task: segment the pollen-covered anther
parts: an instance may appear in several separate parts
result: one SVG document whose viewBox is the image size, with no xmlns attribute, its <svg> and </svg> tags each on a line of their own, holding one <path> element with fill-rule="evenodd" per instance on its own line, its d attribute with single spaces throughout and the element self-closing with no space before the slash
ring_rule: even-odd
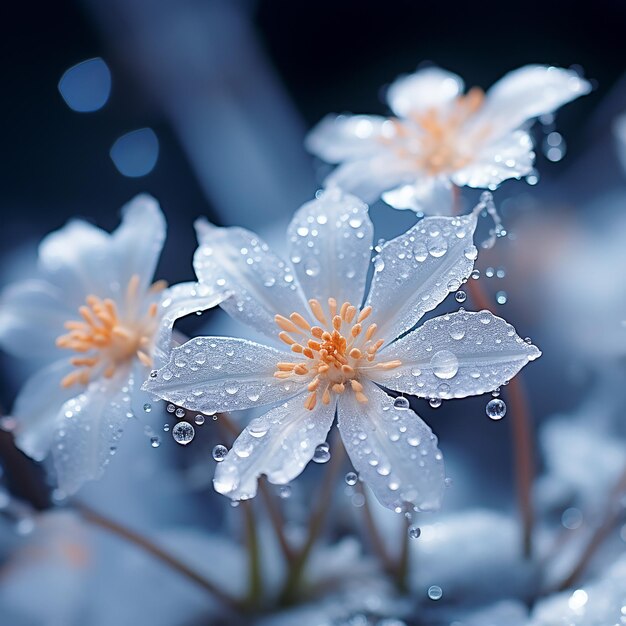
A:
<svg viewBox="0 0 626 626">
<path fill-rule="evenodd" d="M 278 337 L 290 347 L 291 351 L 306 360 L 299 362 L 278 362 L 274 376 L 279 379 L 300 381 L 304 377 L 311 376 L 307 385 L 308 394 L 304 404 L 311 411 L 317 404 L 318 398 L 324 406 L 331 402 L 333 394 L 342 394 L 349 390 L 359 403 L 367 403 L 363 385 L 358 380 L 363 373 L 374 368 L 390 369 L 399 366 L 399 361 L 376 363 L 377 351 L 385 344 L 382 338 L 372 341 L 378 326 L 374 323 L 362 324 L 374 313 L 370 305 L 361 310 L 346 301 L 339 306 L 336 298 L 329 298 L 324 306 L 318 299 L 309 300 L 310 312 L 308 316 L 295 312 L 288 315 L 275 315 L 275 321 L 280 330 Z M 312 316 L 314 324 L 309 323 Z"/>
<path fill-rule="evenodd" d="M 125 295 L 124 313 L 120 314 L 117 304 L 110 298 L 102 299 L 94 295 L 87 295 L 85 305 L 80 306 L 78 310 L 82 320 L 70 320 L 65 323 L 65 327 L 69 332 L 57 338 L 56 343 L 57 347 L 71 350 L 80 354 L 90 353 L 83 357 L 74 357 L 69 362 L 78 369 L 70 373 L 62 379 L 61 386 L 65 388 L 77 384 L 86 385 L 96 374 L 109 378 L 114 377 L 118 367 L 136 357 L 144 366 L 151 367 L 153 363 L 150 355 L 153 337 L 157 327 L 158 304 L 152 301 L 144 315 L 138 314 L 139 303 L 137 302 L 140 280 L 139 275 L 133 275 L 129 281 Z M 152 294 L 161 292 L 167 285 L 160 280 L 148 290 Z"/>
</svg>

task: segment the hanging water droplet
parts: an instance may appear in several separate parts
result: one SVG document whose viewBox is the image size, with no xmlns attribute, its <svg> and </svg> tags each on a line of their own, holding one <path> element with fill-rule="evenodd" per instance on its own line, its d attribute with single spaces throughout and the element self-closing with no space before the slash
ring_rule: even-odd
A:
<svg viewBox="0 0 626 626">
<path fill-rule="evenodd" d="M 502 399 L 498 398 L 494 398 L 487 403 L 486 408 L 486 413 L 489 418 L 493 420 L 500 420 L 505 416 L 507 407 L 505 403 Z"/>
<path fill-rule="evenodd" d="M 414 525 L 413 525 L 408 528 L 408 532 L 409 536 L 411 539 L 415 539 L 419 538 L 421 534 L 421 530 L 418 526 Z"/>
<path fill-rule="evenodd" d="M 152 408 L 151 404 L 147 403 L 146 402 L 143 406 L 144 413 L 145 412 L 147 413 L 151 412 Z"/>
<path fill-rule="evenodd" d="M 204 424 L 205 422 L 205 416 L 201 414 L 197 414 L 194 419 L 195 424 L 199 426 Z"/>
<path fill-rule="evenodd" d="M 222 462 L 228 454 L 228 449 L 223 445 L 219 444 L 214 447 L 212 451 L 212 455 L 213 459 L 217 462 Z"/>
<path fill-rule="evenodd" d="M 496 293 L 496 302 L 501 305 L 507 304 L 506 303 L 508 298 L 506 292 L 502 291 L 500 291 Z"/>
<path fill-rule="evenodd" d="M 467 298 L 467 295 L 465 291 L 460 290 L 456 292 L 455 297 L 456 301 L 460 303 L 464 303 Z"/>
<path fill-rule="evenodd" d="M 354 472 L 348 472 L 345 476 L 345 481 L 348 485 L 352 486 L 356 484 L 358 480 L 358 475 Z"/>
<path fill-rule="evenodd" d="M 395 399 L 393 404 L 395 408 L 400 409 L 408 409 L 410 408 L 410 404 L 408 400 L 408 399 L 403 396 L 399 396 Z"/>
<path fill-rule="evenodd" d="M 177 408 L 175 412 L 175 416 L 178 418 L 183 418 L 185 415 L 185 411 L 184 409 L 179 407 L 180 408 Z"/>
<path fill-rule="evenodd" d="M 442 402 L 443 401 L 439 398 L 430 398 L 429 401 L 429 405 L 433 408 L 438 408 L 441 406 Z"/>
<path fill-rule="evenodd" d="M 160 445 L 160 441 L 159 437 L 155 436 L 154 436 L 150 438 L 150 443 L 153 448 L 158 448 Z"/>
<path fill-rule="evenodd" d="M 436 585 L 431 585 L 433 586 L 430 586 L 427 593 L 429 598 L 436 601 L 441 599 L 443 595 L 442 588 Z"/>
<path fill-rule="evenodd" d="M 329 450 L 329 446 L 327 443 L 323 443 L 316 446 L 312 460 L 317 463 L 325 463 L 329 461 L 331 457 Z"/>
<path fill-rule="evenodd" d="M 181 421 L 176 424 L 172 429 L 172 435 L 175 441 L 181 445 L 188 445 L 193 439 L 195 435 L 195 430 L 193 426 L 189 423 L 185 421 Z"/>
<path fill-rule="evenodd" d="M 499 397 L 501 392 L 499 386 L 498 388 L 492 391 L 491 393 L 492 397 L 496 398 Z"/>
<path fill-rule="evenodd" d="M 478 269 L 474 269 L 471 274 L 471 278 L 475 280 L 479 279 L 480 277 L 480 272 Z"/>
<path fill-rule="evenodd" d="M 287 499 L 291 496 L 292 490 L 290 486 L 288 485 L 283 485 L 278 488 L 278 494 L 281 499 Z"/>
<path fill-rule="evenodd" d="M 172 404 L 168 404 L 166 408 L 167 412 L 170 413 L 174 413 L 176 409 L 176 407 Z"/>
<path fill-rule="evenodd" d="M 170 430 L 170 425 L 167 423 L 166 422 L 163 426 L 163 431 L 165 432 L 169 432 Z"/>
</svg>

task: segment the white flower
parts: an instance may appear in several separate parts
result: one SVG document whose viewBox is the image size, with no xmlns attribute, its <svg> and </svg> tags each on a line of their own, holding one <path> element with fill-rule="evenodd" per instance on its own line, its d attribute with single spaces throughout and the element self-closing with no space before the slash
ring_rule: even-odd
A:
<svg viewBox="0 0 626 626">
<path fill-rule="evenodd" d="M 524 176 L 531 171 L 534 160 L 532 139 L 523 127 L 530 120 L 553 111 L 562 105 L 590 91 L 590 84 L 571 70 L 538 65 L 528 65 L 508 74 L 493 86 L 486 95 L 476 87 L 463 95 L 464 84 L 459 76 L 438 68 L 428 68 L 398 79 L 390 86 L 387 99 L 395 117 L 360 115 L 329 115 L 311 131 L 306 142 L 309 150 L 326 161 L 341 164 L 326 180 L 326 186 L 337 186 L 370 202 L 381 197 L 394 208 L 429 212 L 451 209 L 451 185 L 494 189 L 504 180 Z"/>
<path fill-rule="evenodd" d="M 0 346 L 21 357 L 34 357 L 50 363 L 28 380 L 17 397 L 12 412 L 15 439 L 19 448 L 34 459 L 42 460 L 51 452 L 54 461 L 59 487 L 67 494 L 76 491 L 85 480 L 99 477 L 112 454 L 127 419 L 144 414 L 144 404 L 152 398 L 139 388 L 152 368 L 165 361 L 174 320 L 189 313 L 214 306 L 220 297 L 208 288 L 185 282 L 168 290 L 162 281 L 151 283 L 165 237 L 166 223 L 155 199 L 140 195 L 124 208 L 122 225 L 111 235 L 83 221 L 75 220 L 45 238 L 39 248 L 40 278 L 8 286 L 0 296 Z"/>
<path fill-rule="evenodd" d="M 258 475 L 265 474 L 272 483 L 285 484 L 300 474 L 319 444 L 324 442 L 337 412 L 342 438 L 354 466 L 384 505 L 395 509 L 409 502 L 423 510 L 438 507 L 444 481 L 442 457 L 430 428 L 410 409 L 401 407 L 378 386 L 427 398 L 457 398 L 495 390 L 541 352 L 518 337 L 510 325 L 485 310 L 479 313 L 459 312 L 428 320 L 416 331 L 404 334 L 470 275 L 477 252 L 472 240 L 477 216 L 426 218 L 396 239 L 386 243 L 374 260 L 374 273 L 365 303 L 366 283 L 372 247 L 373 229 L 365 203 L 332 189 L 298 209 L 288 229 L 289 262 L 282 261 L 257 235 L 240 228 L 217 228 L 206 223 L 198 223 L 200 246 L 193 261 L 200 284 L 229 289 L 235 294 L 219 306 L 279 344 L 280 349 L 240 339 L 220 337 L 198 337 L 173 350 L 169 363 L 145 384 L 145 388 L 174 403 L 203 412 L 231 411 L 278 403 L 276 407 L 249 423 L 217 470 L 213 484 L 217 491 L 239 500 L 255 495 Z"/>
</svg>

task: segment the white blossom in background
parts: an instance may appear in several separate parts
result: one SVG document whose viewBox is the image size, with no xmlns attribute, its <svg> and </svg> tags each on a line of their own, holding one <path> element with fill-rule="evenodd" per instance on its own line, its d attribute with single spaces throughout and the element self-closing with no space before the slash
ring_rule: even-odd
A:
<svg viewBox="0 0 626 626">
<path fill-rule="evenodd" d="M 472 241 L 477 215 L 426 218 L 399 237 L 384 244 L 374 260 L 374 274 L 366 296 L 366 280 L 371 258 L 373 230 L 366 205 L 356 198 L 331 189 L 297 210 L 288 229 L 289 262 L 279 258 L 257 235 L 241 228 L 218 228 L 205 222 L 198 223 L 200 245 L 193 260 L 199 282 L 209 288 L 227 289 L 234 294 L 220 305 L 227 313 L 267 336 L 279 348 L 230 337 L 198 337 L 173 350 L 169 361 L 143 387 L 175 404 L 206 413 L 234 411 L 272 404 L 277 406 L 250 422 L 216 470 L 215 490 L 237 500 L 255 496 L 258 477 L 264 473 L 273 484 L 284 484 L 298 476 L 326 438 L 336 415 L 344 444 L 356 470 L 383 505 L 397 510 L 409 503 L 420 511 L 438 508 L 444 484 L 443 459 L 431 430 L 409 407 L 405 398 L 395 401 L 380 387 L 425 398 L 459 398 L 491 391 L 513 377 L 527 362 L 541 355 L 538 349 L 519 338 L 509 324 L 488 312 L 458 312 L 431 319 L 415 331 L 409 332 L 427 312 L 433 309 L 471 273 L 478 252 Z"/>
<path fill-rule="evenodd" d="M 221 296 L 209 288 L 186 282 L 168 289 L 163 281 L 151 283 L 165 238 L 166 224 L 157 202 L 149 196 L 140 195 L 124 207 L 121 226 L 110 234 L 84 221 L 75 220 L 45 238 L 39 246 L 39 278 L 10 285 L 0 295 L 0 346 L 20 357 L 37 359 L 50 363 L 26 381 L 14 404 L 10 422 L 17 446 L 36 461 L 52 456 L 60 489 L 67 494 L 75 492 L 84 481 L 99 477 L 111 457 L 126 421 L 145 414 L 144 406 L 153 398 L 139 388 L 152 369 L 166 361 L 174 321 L 184 315 L 216 305 Z"/>
<path fill-rule="evenodd" d="M 436 67 L 427 68 L 396 80 L 388 89 L 387 100 L 394 116 L 389 118 L 372 115 L 328 115 L 312 130 L 306 141 L 307 148 L 325 161 L 340 165 L 325 179 L 328 187 L 337 186 L 371 203 L 380 197 L 394 208 L 436 213 L 450 212 L 452 207 L 452 185 L 494 189 L 506 179 L 523 177 L 532 170 L 535 156 L 531 137 L 525 129 L 529 120 L 552 112 L 564 104 L 590 91 L 591 85 L 572 70 L 540 65 L 528 65 L 507 74 L 485 94 L 480 88 L 472 88 L 464 95 L 464 81 L 457 75 Z"/>
</svg>

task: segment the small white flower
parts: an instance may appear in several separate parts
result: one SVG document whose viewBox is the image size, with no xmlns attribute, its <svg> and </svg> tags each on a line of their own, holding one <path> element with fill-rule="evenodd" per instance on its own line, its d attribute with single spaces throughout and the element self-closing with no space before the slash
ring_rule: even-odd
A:
<svg viewBox="0 0 626 626">
<path fill-rule="evenodd" d="M 429 212 L 450 210 L 452 185 L 494 189 L 504 180 L 524 176 L 532 170 L 534 159 L 532 139 L 523 127 L 529 120 L 551 112 L 568 102 L 590 91 L 591 85 L 571 70 L 539 65 L 528 65 L 508 74 L 493 86 L 486 95 L 476 87 L 463 95 L 464 84 L 459 76 L 438 68 L 428 68 L 398 79 L 390 86 L 387 99 L 395 117 L 360 115 L 327 115 L 307 137 L 307 148 L 327 162 L 341 164 L 326 180 L 326 186 L 337 186 L 370 202 L 381 197 L 394 208 Z"/>
<path fill-rule="evenodd" d="M 400 407 L 378 386 L 427 398 L 456 398 L 495 390 L 541 352 L 518 337 L 510 324 L 486 311 L 471 313 L 463 311 L 429 320 L 417 330 L 406 334 L 470 274 L 478 252 L 472 241 L 477 216 L 426 218 L 395 240 L 387 242 L 376 257 L 369 293 L 363 304 L 374 233 L 365 203 L 332 189 L 298 209 L 288 229 L 289 262 L 283 261 L 255 234 L 240 228 L 218 228 L 203 222 L 198 224 L 200 246 L 193 261 L 200 284 L 230 289 L 234 295 L 219 305 L 231 315 L 274 340 L 280 349 L 240 339 L 220 337 L 198 337 L 173 350 L 170 361 L 143 387 L 172 402 L 201 412 L 231 411 L 278 403 L 276 407 L 250 422 L 216 470 L 214 485 L 217 491 L 239 500 L 255 495 L 258 475 L 265 474 L 273 484 L 286 484 L 298 475 L 313 456 L 317 445 L 325 441 L 337 412 L 342 438 L 354 466 L 384 505 L 394 509 L 408 502 L 424 510 L 438 507 L 444 483 L 443 459 L 431 430 L 412 410 Z"/>
<path fill-rule="evenodd" d="M 158 204 L 150 196 L 138 196 L 124 208 L 122 225 L 111 235 L 83 221 L 75 220 L 45 238 L 39 248 L 40 278 L 8 286 L 0 296 L 0 346 L 21 357 L 34 357 L 50 363 L 27 381 L 16 400 L 12 412 L 15 440 L 20 449 L 38 461 L 52 453 L 59 486 L 67 495 L 76 491 L 85 480 L 99 477 L 108 461 L 127 419 L 144 414 L 144 406 L 153 397 L 139 389 L 151 369 L 166 361 L 174 320 L 195 311 L 215 306 L 221 296 L 208 288 L 187 282 L 168 289 L 162 281 L 150 284 L 165 238 L 166 224 Z"/>
</svg>

